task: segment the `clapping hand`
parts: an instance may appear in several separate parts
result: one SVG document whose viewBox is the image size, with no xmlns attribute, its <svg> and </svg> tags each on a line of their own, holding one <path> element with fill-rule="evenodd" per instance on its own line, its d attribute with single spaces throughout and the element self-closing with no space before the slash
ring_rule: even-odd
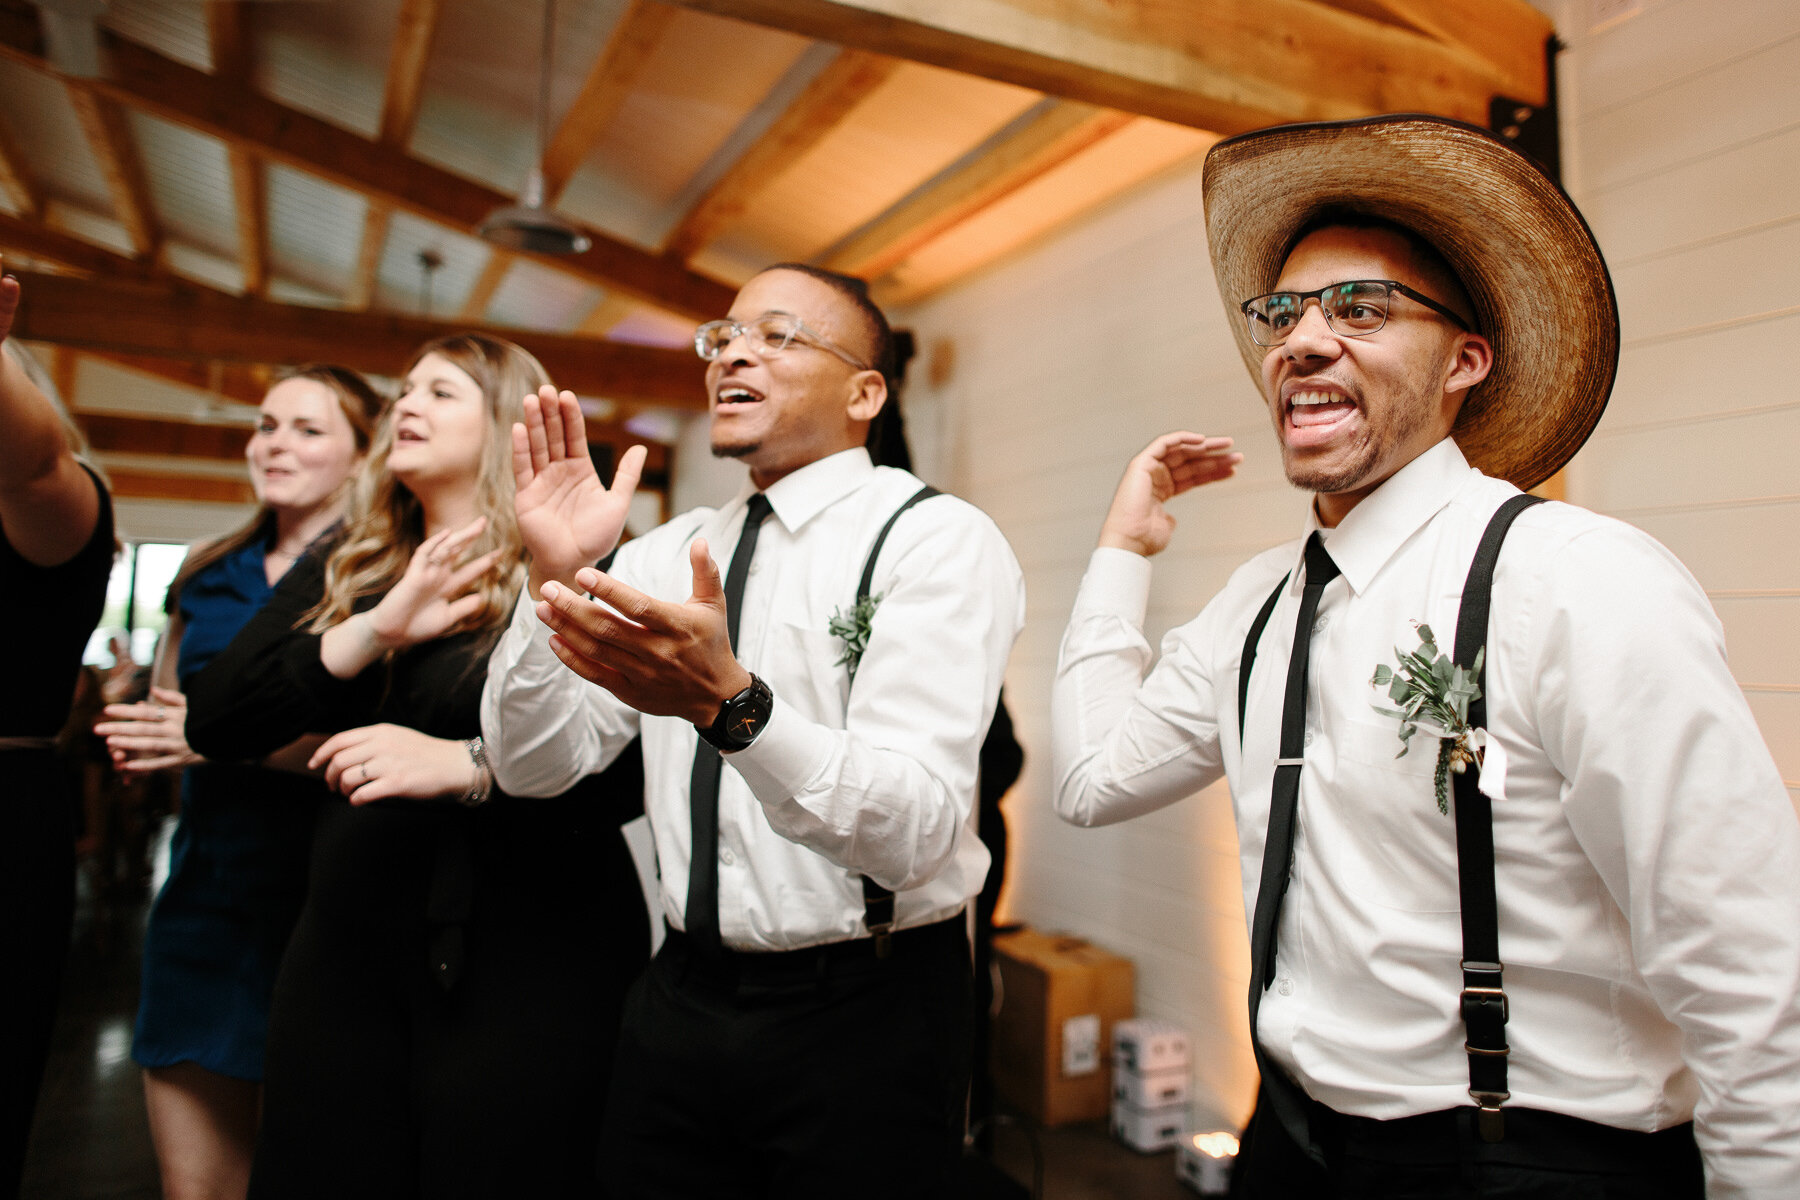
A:
<svg viewBox="0 0 1800 1200">
<path fill-rule="evenodd" d="M 597 561 L 612 550 L 620 537 L 645 459 L 645 448 L 633 445 L 619 460 L 611 489 L 602 486 L 587 448 L 584 420 L 576 396 L 566 390 L 559 394 L 546 384 L 536 395 L 524 397 L 524 421 L 513 426 L 512 440 L 516 511 L 522 541 L 531 558 L 531 588 L 534 595 L 550 579 L 572 585 L 574 571 Z"/>
<path fill-rule="evenodd" d="M 1230 451 L 1234 441 L 1228 437 L 1210 437 L 1183 431 L 1161 435 L 1128 463 L 1098 538 L 1101 546 L 1126 549 L 1147 557 L 1160 553 L 1171 539 L 1176 522 L 1165 507 L 1167 501 L 1193 488 L 1232 476 L 1243 455 Z"/>
<path fill-rule="evenodd" d="M 689 549 L 694 590 L 685 603 L 660 601 L 590 567 L 576 573 L 577 589 L 553 583 L 544 588 L 535 613 L 553 632 L 550 648 L 566 666 L 643 713 L 678 717 L 701 726 L 712 723 L 722 701 L 750 684 L 750 676 L 733 655 L 727 630 L 726 604 L 719 576 L 704 539 L 695 539 Z M 579 594 L 585 588 L 595 599 Z"/>
<path fill-rule="evenodd" d="M 500 551 L 493 550 L 459 564 L 464 551 L 486 526 L 486 517 L 480 517 L 458 529 L 441 532 L 423 541 L 413 555 L 402 578 L 368 614 L 374 636 L 382 646 L 391 649 L 404 648 L 445 635 L 475 614 L 482 604 L 482 596 L 468 589 L 495 565 Z"/>
<path fill-rule="evenodd" d="M 95 725 L 94 732 L 106 739 L 115 769 L 128 774 L 143 774 L 182 767 L 204 760 L 189 748 L 185 735 L 186 697 L 177 690 L 151 687 L 151 700 L 134 703 L 106 705 L 102 714 L 109 719 Z"/>
</svg>

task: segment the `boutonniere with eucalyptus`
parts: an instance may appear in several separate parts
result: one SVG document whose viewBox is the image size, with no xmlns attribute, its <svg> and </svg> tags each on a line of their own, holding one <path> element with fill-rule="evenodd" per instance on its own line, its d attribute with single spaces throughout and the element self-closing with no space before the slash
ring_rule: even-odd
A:
<svg viewBox="0 0 1800 1200">
<path fill-rule="evenodd" d="M 1374 704 L 1377 711 L 1398 719 L 1401 748 L 1395 758 L 1406 755 L 1412 734 L 1422 731 L 1439 739 L 1439 751 L 1435 774 L 1436 800 L 1440 813 L 1448 813 L 1449 775 L 1463 773 L 1487 743 L 1486 730 L 1472 729 L 1468 723 L 1468 706 L 1482 694 L 1477 683 L 1486 648 L 1478 652 L 1472 669 L 1453 664 L 1448 655 L 1440 652 L 1430 626 L 1413 621 L 1421 645 L 1409 653 L 1396 647 L 1397 667 L 1377 664 L 1370 685 L 1387 689 L 1387 696 L 1398 708 Z"/>
<path fill-rule="evenodd" d="M 828 633 L 842 640 L 845 649 L 835 665 L 847 666 L 850 674 L 854 677 L 871 635 L 872 619 L 884 594 L 858 596 L 848 615 L 836 608 L 828 624 Z"/>
</svg>

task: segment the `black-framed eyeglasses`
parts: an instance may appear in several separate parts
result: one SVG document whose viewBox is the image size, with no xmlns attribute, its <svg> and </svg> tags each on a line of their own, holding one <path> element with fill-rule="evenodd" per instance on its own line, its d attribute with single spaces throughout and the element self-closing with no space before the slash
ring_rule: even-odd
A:
<svg viewBox="0 0 1800 1200">
<path fill-rule="evenodd" d="M 1244 301 L 1241 306 L 1254 343 L 1266 347 L 1280 346 L 1302 319 L 1307 300 L 1317 300 L 1328 327 L 1340 337 L 1366 337 L 1384 328 L 1395 292 L 1416 301 L 1468 331 L 1468 323 L 1446 306 L 1395 280 L 1351 280 L 1304 292 L 1277 292 Z"/>
<path fill-rule="evenodd" d="M 797 343 L 831 353 L 858 370 L 867 370 L 871 367 L 828 338 L 807 326 L 795 315 L 783 312 L 771 312 L 747 322 L 725 319 L 711 321 L 701 325 L 695 330 L 694 347 L 699 357 L 708 362 L 715 360 L 732 340 L 742 336 L 757 353 L 778 353 Z"/>
</svg>

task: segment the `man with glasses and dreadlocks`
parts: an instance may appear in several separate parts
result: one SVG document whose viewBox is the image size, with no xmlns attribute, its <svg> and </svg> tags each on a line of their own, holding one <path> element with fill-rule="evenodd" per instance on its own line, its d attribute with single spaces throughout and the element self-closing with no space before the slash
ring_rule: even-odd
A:
<svg viewBox="0 0 1800 1200">
<path fill-rule="evenodd" d="M 614 1196 L 796 1199 L 852 1195 L 911 1199 L 952 1194 L 968 1079 L 972 1008 L 965 910 L 990 865 L 972 824 L 978 757 L 1024 608 L 1021 570 L 1000 531 L 979 509 L 925 487 L 909 472 L 872 465 L 864 440 L 887 398 L 891 333 L 861 281 L 805 266 L 781 265 L 758 273 L 739 293 L 727 318 L 700 326 L 714 455 L 742 459 L 750 477 L 728 504 L 687 513 L 622 546 L 608 564 L 642 460 L 628 451 L 609 490 L 594 475 L 573 395 L 531 397 L 513 439 L 520 531 L 531 556 L 531 585 L 492 660 L 482 722 L 497 781 L 510 795 L 558 794 L 641 733 L 667 940 L 628 999 L 602 1141 L 601 1175 Z"/>
<path fill-rule="evenodd" d="M 1221 142 L 1208 156 L 1203 183 L 1212 263 L 1246 366 L 1261 385 L 1289 481 L 1313 496 L 1303 537 L 1255 556 L 1154 656 L 1142 632 L 1154 556 L 1171 541 L 1170 499 L 1234 469 L 1229 439 L 1165 434 L 1130 462 L 1108 512 L 1065 635 L 1052 701 L 1057 811 L 1074 824 L 1105 825 L 1173 804 L 1223 777 L 1230 783 L 1251 941 L 1250 1032 L 1263 1083 L 1241 1164 L 1243 1194 L 1258 1197 L 1800 1197 L 1800 825 L 1725 657 L 1720 626 L 1697 582 L 1652 538 L 1615 520 L 1522 494 L 1564 465 L 1597 423 L 1611 388 L 1620 344 L 1610 277 L 1584 221 L 1560 188 L 1505 142 L 1463 123 L 1405 116 L 1267 129 Z"/>
</svg>

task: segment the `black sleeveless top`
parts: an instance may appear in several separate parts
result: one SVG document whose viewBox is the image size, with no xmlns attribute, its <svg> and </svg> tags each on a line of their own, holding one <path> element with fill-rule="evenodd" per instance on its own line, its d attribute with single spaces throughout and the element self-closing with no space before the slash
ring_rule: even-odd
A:
<svg viewBox="0 0 1800 1200">
<path fill-rule="evenodd" d="M 29 562 L 17 553 L 0 525 L 0 628 L 8 632 L 9 687 L 0 688 L 0 737 L 50 737 L 58 733 L 69 714 L 83 651 L 103 611 L 114 554 L 114 523 L 111 502 L 103 483 L 91 472 L 100 501 L 95 527 L 87 543 L 67 562 L 46 569 Z"/>
</svg>

